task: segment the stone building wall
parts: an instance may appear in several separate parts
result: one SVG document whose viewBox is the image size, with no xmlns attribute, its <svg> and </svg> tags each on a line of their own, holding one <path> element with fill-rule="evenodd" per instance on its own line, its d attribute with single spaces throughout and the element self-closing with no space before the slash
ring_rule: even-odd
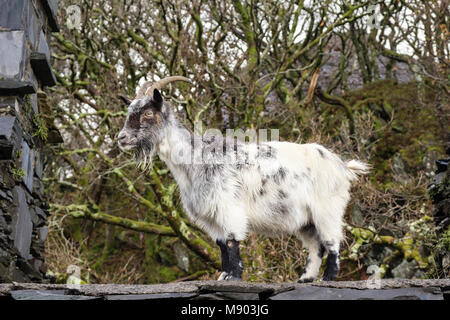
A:
<svg viewBox="0 0 450 320">
<path fill-rule="evenodd" d="M 43 281 L 46 269 L 43 257 L 44 242 L 48 232 L 46 221 L 49 212 L 45 198 L 42 177 L 46 156 L 44 149 L 46 144 L 61 142 L 61 137 L 53 125 L 51 109 L 46 102 L 47 92 L 46 87 L 55 85 L 56 81 L 50 65 L 50 53 L 49 46 L 51 33 L 58 31 L 57 15 L 58 7 L 57 0 L 0 0 L 0 282 L 18 282 Z"/>
</svg>

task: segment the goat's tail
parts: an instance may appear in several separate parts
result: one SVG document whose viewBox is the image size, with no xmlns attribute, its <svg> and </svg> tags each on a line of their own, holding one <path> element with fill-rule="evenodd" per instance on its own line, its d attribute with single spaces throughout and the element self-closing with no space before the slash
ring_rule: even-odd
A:
<svg viewBox="0 0 450 320">
<path fill-rule="evenodd" d="M 352 175 L 351 180 L 355 180 L 360 175 L 364 175 L 368 173 L 370 169 L 370 167 L 368 164 L 358 160 L 351 160 L 346 163 L 346 167 L 351 171 Z"/>
</svg>

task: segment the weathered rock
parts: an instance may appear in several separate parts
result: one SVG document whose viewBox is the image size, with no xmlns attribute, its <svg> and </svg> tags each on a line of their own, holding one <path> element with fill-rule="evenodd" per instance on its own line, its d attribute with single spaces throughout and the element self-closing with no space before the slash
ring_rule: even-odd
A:
<svg viewBox="0 0 450 320">
<path fill-rule="evenodd" d="M 49 231 L 47 226 L 45 226 L 38 229 L 38 231 L 39 237 L 41 241 L 45 241 L 45 240 L 47 237 Z"/>
<path fill-rule="evenodd" d="M 103 284 L 81 285 L 78 291 L 80 294 L 87 295 L 101 296 L 105 295 L 130 294 L 146 294 L 167 293 L 171 293 L 175 292 L 180 293 L 192 293 L 198 291 L 198 287 L 196 284 L 186 283 L 170 283 L 166 284 L 142 285 L 132 285 L 110 284 Z"/>
<path fill-rule="evenodd" d="M 443 294 L 439 288 L 409 288 L 373 290 L 341 289 L 320 287 L 306 286 L 302 288 L 286 292 L 270 297 L 271 300 L 443 300 Z"/>
<path fill-rule="evenodd" d="M 173 299 L 187 299 L 196 297 L 199 294 L 195 293 L 183 293 L 175 292 L 173 293 L 166 293 L 144 294 L 139 294 L 117 295 L 109 295 L 105 296 L 106 301 L 107 300 L 150 300 Z"/>
<path fill-rule="evenodd" d="M 419 278 L 424 276 L 424 273 L 420 270 L 418 268 L 416 261 L 412 260 L 411 261 L 403 260 L 399 265 L 392 269 L 392 275 L 396 278 L 404 279 L 408 278 Z"/>
<path fill-rule="evenodd" d="M 186 250 L 181 244 L 175 243 L 173 247 L 174 252 L 177 262 L 178 267 L 187 272 L 189 271 L 189 264 L 190 266 L 189 256 Z"/>
<path fill-rule="evenodd" d="M 378 266 L 382 264 L 385 258 L 389 257 L 393 255 L 393 250 L 388 247 L 381 245 L 373 245 L 371 249 L 364 258 L 363 260 L 365 265 L 369 266 L 372 265 L 376 265 Z"/>
<path fill-rule="evenodd" d="M 446 287 L 450 287 L 450 279 L 381 279 L 380 282 L 380 289 L 408 288 L 409 287 L 438 287 L 442 288 Z M 309 284 L 315 286 L 337 288 L 346 288 L 357 289 L 362 290 L 371 289 L 370 282 L 366 281 L 320 281 Z M 300 288 L 306 284 L 295 284 L 296 288 Z"/>
<path fill-rule="evenodd" d="M 32 75 L 26 63 L 28 56 L 25 31 L 21 30 L 12 30 L 10 31 L 0 30 L 0 55 L 2 58 L 0 61 L 0 95 L 8 95 L 23 94 L 32 93 L 36 93 L 37 89 L 37 82 L 33 74 Z"/>
<path fill-rule="evenodd" d="M 40 52 L 32 52 L 30 59 L 31 65 L 35 74 L 39 75 L 39 78 L 44 85 L 52 86 L 56 84 L 56 80 L 55 76 L 52 71 L 50 63 L 45 54 Z"/>
<path fill-rule="evenodd" d="M 423 156 L 422 162 L 425 169 L 425 175 L 428 177 L 432 177 L 435 175 L 436 167 L 436 162 L 439 156 L 438 152 L 434 150 L 432 150 Z"/>
<path fill-rule="evenodd" d="M 361 210 L 359 206 L 355 205 L 354 209 L 352 213 L 352 221 L 354 225 L 359 226 L 363 224 L 364 218 L 362 214 Z"/>
<path fill-rule="evenodd" d="M 224 298 L 216 295 L 217 294 L 211 293 L 207 293 L 205 294 L 201 294 L 191 299 L 194 300 L 225 300 Z"/>
<path fill-rule="evenodd" d="M 4 117 L 0 117 L 0 139 L 2 139 L 9 140 L 11 137 L 13 133 L 13 129 L 15 124 L 16 124 L 16 117 L 12 116 L 2 116 Z"/>
<path fill-rule="evenodd" d="M 17 80 L 21 79 L 23 69 L 22 65 L 25 52 L 25 34 L 23 30 L 15 30 L 13 31 L 4 31 L 0 32 L 0 43 L 3 43 L 0 47 L 0 55 L 2 58 L 0 64 L 0 76 L 4 79 L 12 79 Z"/>
<path fill-rule="evenodd" d="M 222 292 L 218 292 L 205 294 L 199 296 L 197 300 L 260 300 L 261 298 L 259 294 L 258 293 L 236 292 Z M 264 296 L 263 299 L 265 298 Z"/>
<path fill-rule="evenodd" d="M 58 5 L 58 1 L 56 0 L 43 0 L 42 3 L 48 19 L 50 27 L 53 32 L 57 32 L 59 31 L 59 27 L 57 19 Z"/>
<path fill-rule="evenodd" d="M 431 181 L 428 187 L 428 191 L 435 207 L 433 214 L 436 226 L 439 233 L 446 230 L 446 229 L 450 224 L 450 176 L 449 171 L 450 158 L 445 159 L 440 159 L 436 161 L 437 171 L 436 169 L 435 175 Z M 446 151 L 450 153 L 450 149 Z"/>
<path fill-rule="evenodd" d="M 411 179 L 409 175 L 408 174 L 408 169 L 406 164 L 399 153 L 396 153 L 393 158 L 392 171 L 393 169 L 393 178 L 397 181 L 401 183 L 405 184 L 411 181 Z"/>
<path fill-rule="evenodd" d="M 309 300 L 313 299 L 342 300 L 374 299 L 379 300 L 402 299 L 442 300 L 450 289 L 450 279 L 415 280 L 403 279 L 401 280 L 380 280 L 378 291 L 370 287 L 369 281 L 315 282 L 307 284 L 273 284 L 234 282 L 227 286 L 221 281 L 196 281 L 150 285 L 98 285 L 92 284 L 75 286 L 71 285 L 24 283 L 0 284 L 0 296 L 34 300 L 49 300 L 53 299 L 63 300 L 86 299 L 82 297 L 92 297 L 109 300 L 168 300 L 173 299 L 178 300 L 182 299 L 195 300 L 263 300 L 267 299 L 282 300 Z M 216 288 L 227 288 L 222 290 Z"/>
<path fill-rule="evenodd" d="M 10 0 L 6 1 L 0 1 L 0 26 L 6 29 L 19 29 L 23 30 L 26 26 L 26 17 L 28 14 L 28 1 L 24 0 L 15 0 L 11 1 Z"/>
<path fill-rule="evenodd" d="M 43 174 L 43 164 L 41 160 L 41 154 L 40 152 L 36 152 L 35 157 L 35 173 L 38 178 L 41 179 Z"/>
<path fill-rule="evenodd" d="M 7 295 L 9 291 L 22 290 L 68 290 L 68 289 L 67 285 L 63 284 L 58 284 L 36 283 L 20 283 L 14 282 L 12 283 L 0 283 L 0 295 Z M 67 292 L 70 293 L 70 290 Z"/>
<path fill-rule="evenodd" d="M 100 299 L 97 297 L 88 296 L 74 295 L 67 295 L 64 290 L 47 290 L 43 291 L 37 290 L 16 290 L 10 292 L 11 296 L 14 300 L 91 300 Z"/>
<path fill-rule="evenodd" d="M 22 188 L 16 186 L 14 189 L 15 197 L 13 198 L 17 199 L 17 210 L 15 215 L 13 219 L 13 231 L 14 245 L 25 260 L 30 258 L 30 249 L 33 225 L 26 201 L 25 194 Z"/>
<path fill-rule="evenodd" d="M 232 292 L 251 293 L 255 293 L 263 295 L 267 295 L 274 294 L 285 291 L 290 290 L 294 288 L 294 284 L 283 284 L 275 283 L 271 284 L 259 283 L 252 283 L 236 281 L 205 281 L 201 282 L 196 282 L 199 286 L 202 292 Z"/>
<path fill-rule="evenodd" d="M 23 177 L 23 181 L 29 192 L 31 193 L 33 189 L 33 185 L 34 165 L 33 163 L 34 159 L 34 151 L 33 149 L 29 147 L 28 143 L 24 140 L 22 143 L 21 157 L 22 169 L 24 173 L 25 173 Z"/>
</svg>

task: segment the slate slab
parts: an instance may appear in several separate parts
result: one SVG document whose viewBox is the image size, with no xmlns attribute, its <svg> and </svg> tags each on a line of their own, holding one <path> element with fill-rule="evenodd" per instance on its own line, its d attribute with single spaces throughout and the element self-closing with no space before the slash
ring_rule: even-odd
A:
<svg viewBox="0 0 450 320">
<path fill-rule="evenodd" d="M 13 133 L 13 129 L 15 125 L 16 121 L 16 117 L 12 116 L 3 116 L 1 117 L 0 118 L 0 139 L 10 140 L 11 137 Z"/>
<path fill-rule="evenodd" d="M 298 289 L 278 294 L 269 298 L 271 300 L 443 300 L 443 296 L 441 290 L 438 288 L 410 288 L 388 289 L 375 290 L 375 289 L 362 290 L 354 289 L 342 289 L 308 286 Z"/>
<path fill-rule="evenodd" d="M 35 82 L 31 81 L 22 81 L 16 80 L 6 79 L 4 80 L 0 80 L 0 95 L 20 95 L 36 93 L 37 91 L 37 86 Z M 1 75 L 0 73 L 0 77 L 1 79 Z"/>
<path fill-rule="evenodd" d="M 36 290 L 40 291 L 45 290 L 68 290 L 68 289 L 67 285 L 63 284 L 55 284 L 35 283 L 31 283 L 21 282 L 23 283 L 15 282 L 10 283 L 0 283 L 0 295 L 3 295 L 8 293 L 8 292 L 20 290 Z M 70 289 L 68 293 L 70 294 Z"/>
<path fill-rule="evenodd" d="M 30 61 L 33 71 L 38 79 L 40 79 L 43 85 L 48 86 L 52 86 L 56 85 L 56 80 L 55 76 L 52 71 L 50 63 L 47 59 L 45 54 L 41 52 L 32 52 L 30 57 Z"/>
<path fill-rule="evenodd" d="M 37 151 L 35 154 L 35 159 L 34 163 L 35 171 L 35 175 L 40 179 L 42 178 L 43 172 L 43 164 L 41 158 L 41 154 L 39 150 L 37 150 Z"/>
<path fill-rule="evenodd" d="M 67 295 L 64 290 L 47 290 L 43 291 L 39 290 L 15 290 L 10 292 L 11 297 L 15 300 L 93 300 L 100 299 L 97 297 L 76 295 Z"/>
<path fill-rule="evenodd" d="M 180 299 L 187 299 L 192 298 L 198 296 L 198 294 L 196 293 L 181 293 L 175 292 L 173 293 L 167 293 L 145 294 L 139 294 L 117 295 L 109 295 L 105 296 L 106 301 L 107 300 L 148 300 L 175 299 L 179 300 Z"/>
<path fill-rule="evenodd" d="M 25 29 L 26 25 L 26 16 L 28 12 L 28 0 L 2 0 L 0 3 L 0 26 L 5 28 L 12 29 Z"/>
<path fill-rule="evenodd" d="M 294 289 L 295 284 L 265 283 L 253 283 L 237 281 L 199 281 L 195 282 L 200 286 L 201 291 L 208 291 L 235 292 L 250 293 L 267 294 L 269 293 L 274 294 L 285 291 Z"/>
<path fill-rule="evenodd" d="M 380 289 L 392 289 L 396 288 L 419 287 L 450 287 L 450 279 L 382 279 L 379 284 L 380 284 Z M 363 290 L 367 289 L 371 289 L 369 281 L 319 281 L 308 284 L 314 286 L 338 288 L 347 288 Z M 296 284 L 295 287 L 298 288 L 305 286 L 304 284 Z"/>
<path fill-rule="evenodd" d="M 192 300 L 226 300 L 222 297 L 218 296 L 213 293 L 208 293 L 204 294 L 201 294 L 191 299 Z"/>
<path fill-rule="evenodd" d="M 39 237 L 39 238 L 41 241 L 45 241 L 47 237 L 49 231 L 47 226 L 43 226 L 43 227 L 37 229 Z"/>
<path fill-rule="evenodd" d="M 0 283 L 0 296 L 3 296 L 9 294 L 10 291 L 13 290 L 14 287 L 13 284 L 9 283 Z"/>
<path fill-rule="evenodd" d="M 254 293 L 236 292 L 222 292 L 218 291 L 211 295 L 215 296 L 217 299 L 224 300 L 249 300 L 253 301 L 256 300 L 260 300 L 260 297 L 258 293 Z"/>
<path fill-rule="evenodd" d="M 145 294 L 168 293 L 178 292 L 179 293 L 197 293 L 199 289 L 197 285 L 189 283 L 168 283 L 164 284 L 144 285 L 134 285 L 112 284 L 101 284 L 81 285 L 79 289 L 76 290 L 83 295 L 89 295 L 96 296 L 124 294 Z"/>
<path fill-rule="evenodd" d="M 23 177 L 23 181 L 27 188 L 30 193 L 32 192 L 33 185 L 34 165 L 33 167 L 34 157 L 34 149 L 30 148 L 27 142 L 24 140 L 22 143 L 21 155 L 22 169 L 25 173 Z"/>
<path fill-rule="evenodd" d="M 31 258 L 30 253 L 30 249 L 33 227 L 30 213 L 27 205 L 26 198 L 24 190 L 21 187 L 17 186 L 13 189 L 14 195 L 14 199 L 16 200 L 17 210 L 13 218 L 13 231 L 14 245 L 19 252 L 22 257 L 27 260 Z"/>
<path fill-rule="evenodd" d="M 48 21 L 52 32 L 58 32 L 59 30 L 59 26 L 57 18 L 58 8 L 58 1 L 56 0 L 42 0 L 41 2 L 43 6 L 45 12 L 48 18 Z"/>
<path fill-rule="evenodd" d="M 0 34 L 0 57 L 2 57 L 0 60 L 0 78 L 19 80 L 21 79 L 23 66 L 25 62 L 23 58 L 25 51 L 25 34 L 23 30 L 16 30 L 12 31 L 1 31 Z"/>
<path fill-rule="evenodd" d="M 404 285 L 400 288 L 375 290 L 371 289 L 355 289 L 365 287 L 368 281 L 321 282 L 310 284 L 295 285 L 291 283 L 278 284 L 214 281 L 195 281 L 148 285 L 88 284 L 77 287 L 59 284 L 25 283 L 0 284 L 0 296 L 11 297 L 13 291 L 40 291 L 38 292 L 24 293 L 25 297 L 39 299 L 48 292 L 57 296 L 47 298 L 62 299 L 81 299 L 86 296 L 110 300 L 150 300 L 181 299 L 204 300 L 254 300 L 258 299 L 291 300 L 401 300 L 409 299 L 424 300 L 443 300 L 445 292 L 450 288 L 447 284 L 449 279 L 409 280 L 396 281 L 392 280 L 380 280 L 388 285 Z M 334 288 L 316 284 L 336 285 L 341 284 L 342 288 Z M 273 295 L 265 297 L 268 287 L 272 289 Z M 228 290 L 212 290 L 215 284 L 217 288 L 228 288 Z M 206 286 L 213 291 L 204 291 Z M 432 282 L 435 286 L 426 286 Z"/>
</svg>

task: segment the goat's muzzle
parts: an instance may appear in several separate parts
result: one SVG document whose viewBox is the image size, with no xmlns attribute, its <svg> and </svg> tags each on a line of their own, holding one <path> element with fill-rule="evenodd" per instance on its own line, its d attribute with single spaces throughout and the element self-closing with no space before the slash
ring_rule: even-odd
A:
<svg viewBox="0 0 450 320">
<path fill-rule="evenodd" d="M 118 140 L 119 148 L 124 151 L 127 151 L 132 149 L 136 147 L 135 146 L 136 137 L 132 137 L 129 133 L 128 135 L 123 129 L 119 134 L 118 136 Z"/>
</svg>

